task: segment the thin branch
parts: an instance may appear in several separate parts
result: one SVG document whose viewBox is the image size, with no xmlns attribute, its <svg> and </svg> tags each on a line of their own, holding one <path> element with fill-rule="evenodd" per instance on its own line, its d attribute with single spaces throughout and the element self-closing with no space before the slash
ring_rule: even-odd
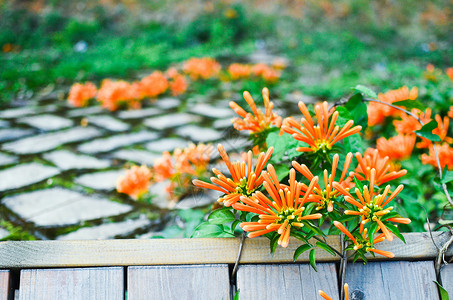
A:
<svg viewBox="0 0 453 300">
<path fill-rule="evenodd" d="M 345 290 L 344 292 L 345 277 L 346 269 L 348 258 L 346 258 L 346 239 L 345 241 L 344 236 L 343 232 L 340 236 L 341 243 L 343 255 L 342 257 L 340 269 L 341 278 L 340 279 L 341 284 L 340 289 L 340 299 L 344 299 Z"/>
<path fill-rule="evenodd" d="M 440 275 L 440 271 L 442 264 L 448 264 L 445 259 L 445 254 L 450 246 L 453 242 L 453 229 L 449 226 L 447 226 L 450 232 L 450 236 L 449 240 L 445 243 L 444 244 L 441 249 L 439 249 L 435 265 L 436 277 L 441 284 L 442 284 Z"/>
<path fill-rule="evenodd" d="M 324 243 L 330 247 L 333 251 L 339 255 L 341 259 L 345 259 L 344 258 L 343 254 L 338 251 L 333 247 L 328 244 L 324 239 L 324 241 L 319 238 L 320 237 L 314 236 L 312 237 L 319 241 Z"/>
<path fill-rule="evenodd" d="M 416 119 L 422 126 L 426 125 L 421 121 L 421 119 L 414 114 L 408 111 L 407 110 L 389 103 L 384 102 L 376 99 L 364 98 L 363 99 L 364 101 L 380 103 L 381 104 L 389 106 L 393 108 L 401 111 L 404 112 L 409 115 Z"/>
<path fill-rule="evenodd" d="M 246 234 L 247 233 L 243 232 L 240 243 L 240 246 L 239 246 L 237 258 L 232 272 L 232 276 L 230 277 L 234 278 L 237 271 L 237 270 L 242 253 L 242 251 L 246 236 Z"/>
</svg>

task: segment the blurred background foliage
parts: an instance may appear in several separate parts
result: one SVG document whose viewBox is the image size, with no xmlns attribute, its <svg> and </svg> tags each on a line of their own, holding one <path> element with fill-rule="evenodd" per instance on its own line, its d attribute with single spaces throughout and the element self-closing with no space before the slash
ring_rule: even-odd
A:
<svg viewBox="0 0 453 300">
<path fill-rule="evenodd" d="M 424 1 L 420 0 L 383 1 L 347 0 L 336 1 L 294 0 L 265 1 L 261 0 L 233 1 L 188 1 L 100 0 L 94 1 L 28 0 L 4 1 L 0 3 L 0 64 L 0 104 L 8 103 L 13 99 L 27 99 L 43 88 L 50 86 L 64 86 L 76 81 L 92 80 L 98 81 L 106 77 L 129 78 L 136 76 L 137 72 L 149 69 L 162 69 L 193 56 L 213 56 L 220 60 L 238 60 L 256 51 L 263 50 L 288 57 L 291 62 L 285 81 L 280 87 L 282 92 L 298 89 L 308 94 L 324 98 L 340 97 L 357 83 L 393 88 L 406 84 L 414 84 L 428 62 L 442 68 L 452 65 L 453 51 L 452 42 L 453 4 L 451 0 Z"/>
</svg>

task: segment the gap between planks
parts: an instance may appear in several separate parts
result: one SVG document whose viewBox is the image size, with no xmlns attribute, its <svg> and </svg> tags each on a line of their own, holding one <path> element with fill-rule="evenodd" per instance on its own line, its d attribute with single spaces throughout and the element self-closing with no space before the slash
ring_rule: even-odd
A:
<svg viewBox="0 0 453 300">
<path fill-rule="evenodd" d="M 108 240 L 68 241 L 12 241 L 0 242 L 0 268 L 24 268 L 111 266 L 166 265 L 189 264 L 233 264 L 236 260 L 240 238 L 201 238 L 199 239 L 161 239 L 139 240 Z M 393 252 L 395 256 L 394 260 L 414 260 L 433 259 L 437 254 L 437 250 L 433 244 L 428 233 L 404 233 L 407 245 L 395 238 L 391 243 L 385 241 L 377 245 L 379 249 Z M 252 239 L 246 239 L 240 263 L 288 263 L 293 262 L 293 254 L 296 248 L 300 245 L 300 241 L 292 239 L 287 249 L 278 247 L 274 255 L 269 253 L 269 240 L 265 238 L 256 238 Z M 319 262 L 338 262 L 340 257 L 331 255 L 321 249 L 317 249 L 316 257 Z M 433 232 L 434 239 L 439 246 L 449 238 L 449 232 Z M 336 249 L 340 251 L 340 243 L 339 236 L 328 236 L 327 242 Z M 298 262 L 308 262 L 308 251 L 299 256 Z M 371 260 L 381 260 L 387 258 L 379 256 Z M 453 255 L 452 248 L 446 255 Z"/>
</svg>

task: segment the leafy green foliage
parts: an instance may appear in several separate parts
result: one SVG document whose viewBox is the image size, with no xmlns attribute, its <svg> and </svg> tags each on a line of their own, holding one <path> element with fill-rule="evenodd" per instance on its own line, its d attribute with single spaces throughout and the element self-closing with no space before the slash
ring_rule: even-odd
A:
<svg viewBox="0 0 453 300">
<path fill-rule="evenodd" d="M 308 250 L 312 248 L 312 246 L 308 244 L 304 244 L 300 246 L 295 250 L 295 251 L 293 259 L 295 262 L 301 254 Z"/>
<path fill-rule="evenodd" d="M 353 90 L 357 91 L 367 97 L 374 98 L 372 99 L 377 99 L 377 94 L 371 89 L 365 86 L 361 85 L 358 85 L 354 87 Z"/>
<path fill-rule="evenodd" d="M 439 289 L 439 292 L 441 300 L 449 300 L 449 295 L 445 288 L 438 282 L 436 281 L 432 281 L 435 283 L 436 283 Z"/>
<path fill-rule="evenodd" d="M 434 142 L 439 142 L 441 141 L 440 137 L 436 134 L 433 134 L 432 131 L 436 128 L 438 127 L 437 121 L 433 120 L 423 126 L 420 130 L 416 130 L 415 133 L 419 136 L 427 139 Z"/>
</svg>

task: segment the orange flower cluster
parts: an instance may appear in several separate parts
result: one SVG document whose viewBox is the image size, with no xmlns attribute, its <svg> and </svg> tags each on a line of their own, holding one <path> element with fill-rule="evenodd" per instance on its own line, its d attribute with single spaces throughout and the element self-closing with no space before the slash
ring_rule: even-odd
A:
<svg viewBox="0 0 453 300">
<path fill-rule="evenodd" d="M 165 93 L 169 86 L 168 80 L 162 72 L 158 71 L 154 71 L 153 73 L 141 79 L 139 86 L 140 86 L 141 98 L 146 97 L 154 98 L 161 94 Z"/>
<path fill-rule="evenodd" d="M 273 82 L 277 81 L 280 77 L 280 72 L 275 68 L 269 66 L 265 64 L 261 63 L 253 65 L 248 64 L 232 63 L 228 68 L 228 72 L 230 76 L 233 80 L 244 79 L 250 78 L 252 75 L 258 78 L 262 78 L 264 80 L 268 82 Z"/>
<path fill-rule="evenodd" d="M 68 98 L 69 103 L 75 107 L 83 107 L 87 105 L 89 100 L 95 97 L 97 92 L 97 88 L 94 84 L 90 82 L 86 82 L 85 84 L 77 83 L 72 86 L 69 93 Z"/>
<path fill-rule="evenodd" d="M 246 160 L 242 162 L 237 162 L 231 163 L 230 159 L 223 146 L 219 143 L 218 148 L 219 153 L 226 165 L 230 173 L 232 178 L 227 178 L 223 173 L 216 169 L 212 169 L 213 173 L 218 177 L 211 177 L 210 179 L 212 183 L 208 183 L 197 179 L 193 180 L 193 184 L 198 187 L 220 191 L 226 195 L 218 199 L 218 202 L 222 203 L 226 206 L 231 206 L 240 200 L 240 196 L 251 196 L 262 184 L 264 179 L 261 172 L 270 158 L 273 152 L 273 147 L 269 148 L 266 153 L 263 152 L 259 154 L 255 168 L 253 168 L 252 156 L 253 158 L 252 151 L 248 151 Z"/>
<path fill-rule="evenodd" d="M 313 190 L 313 194 L 309 196 L 309 201 L 314 202 L 318 204 L 316 210 L 320 210 L 327 208 L 328 213 L 333 211 L 333 204 L 339 194 L 338 190 L 333 188 L 333 183 L 335 182 L 343 186 L 345 188 L 349 190 L 354 184 L 351 182 L 352 178 L 346 176 L 351 163 L 353 157 L 352 153 L 348 153 L 346 157 L 342 172 L 339 180 L 335 181 L 335 176 L 339 161 L 339 155 L 337 154 L 334 155 L 332 165 L 332 170 L 330 175 L 328 174 L 328 170 L 325 169 L 323 173 L 324 181 L 324 188 L 321 188 L 317 181 Z M 300 173 L 306 178 L 310 181 L 315 177 L 309 169 L 305 164 L 300 165 L 297 161 L 293 161 L 292 166 Z M 306 185 L 302 185 L 302 190 L 307 192 L 308 188 Z"/>
<path fill-rule="evenodd" d="M 304 221 L 312 220 L 321 218 L 322 214 L 318 213 L 312 214 L 304 214 L 305 209 L 304 204 L 308 201 L 312 191 L 317 183 L 318 177 L 314 177 L 311 181 L 305 194 L 301 196 L 302 184 L 295 180 L 295 170 L 291 169 L 290 174 L 289 187 L 283 187 L 279 182 L 273 166 L 269 164 L 267 170 L 269 171 L 263 173 L 264 180 L 263 184 L 271 199 L 270 199 L 261 192 L 257 191 L 250 196 L 240 196 L 241 202 L 236 202 L 232 207 L 237 210 L 255 213 L 259 215 L 259 221 L 255 222 L 243 222 L 239 225 L 244 231 L 249 232 L 248 237 L 253 238 L 271 232 L 277 232 L 280 236 L 277 243 L 283 247 L 287 247 L 289 243 L 289 239 L 292 227 L 300 228 L 304 226 Z"/>
<path fill-rule="evenodd" d="M 263 88 L 262 92 L 265 110 L 264 114 L 259 108 L 258 110 L 255 103 L 249 92 L 245 91 L 243 94 L 244 98 L 250 106 L 252 113 L 248 113 L 236 103 L 232 101 L 229 103 L 230 107 L 242 118 L 234 118 L 233 123 L 234 128 L 240 131 L 243 130 L 248 130 L 254 133 L 259 133 L 269 129 L 271 125 L 278 127 L 282 126 L 281 125 L 282 118 L 272 111 L 274 106 L 273 102 L 269 101 L 269 91 L 267 88 Z"/>
<path fill-rule="evenodd" d="M 203 79 L 209 79 L 218 76 L 221 69 L 221 66 L 215 59 L 206 57 L 204 58 L 192 58 L 185 62 L 183 68 L 184 72 L 190 76 L 192 80 Z"/>
<path fill-rule="evenodd" d="M 388 140 L 383 137 L 377 139 L 376 144 L 378 150 L 381 156 L 388 156 L 390 159 L 399 161 L 404 160 L 410 157 L 415 144 L 416 137 L 413 133 L 412 135 L 399 135 L 389 138 Z"/>
<path fill-rule="evenodd" d="M 436 115 L 435 118 L 436 122 L 438 123 L 438 127 L 433 130 L 432 133 L 437 135 L 439 136 L 441 140 L 439 143 L 446 143 L 451 144 L 453 141 L 452 137 L 447 137 L 450 120 L 449 117 L 445 116 L 442 121 L 442 119 L 440 115 Z M 417 142 L 417 147 L 420 148 L 428 148 L 432 145 L 431 141 L 422 137 L 422 141 L 418 143 Z"/>
<path fill-rule="evenodd" d="M 440 164 L 443 169 L 446 165 L 449 170 L 453 170 L 453 148 L 451 148 L 449 144 L 443 143 L 445 144 L 439 145 L 436 148 L 438 155 Z M 430 145 L 429 150 L 429 155 L 425 154 L 422 154 L 421 159 L 423 164 L 429 164 L 436 168 L 438 167 L 437 162 L 437 161 L 433 145 Z"/>
<path fill-rule="evenodd" d="M 115 111 L 122 105 L 130 105 L 136 108 L 138 102 L 141 98 L 141 91 L 140 86 L 136 84 L 132 84 L 123 80 L 115 81 L 108 79 L 102 80 L 101 86 L 97 94 L 97 99 L 101 104 L 102 107 L 107 109 L 111 111 Z"/>
<path fill-rule="evenodd" d="M 121 177 L 117 180 L 117 190 L 119 193 L 123 193 L 127 194 L 133 198 L 133 199 L 137 199 L 147 192 L 149 187 L 151 183 L 152 174 L 149 168 L 145 166 L 137 167 L 139 166 L 133 166 L 131 169 L 127 170 L 125 175 Z"/>
<path fill-rule="evenodd" d="M 163 152 L 162 157 L 155 160 L 153 168 L 153 171 L 155 175 L 155 181 L 158 182 L 166 180 L 170 180 L 170 185 L 165 189 L 172 199 L 176 197 L 175 190 L 178 188 L 185 192 L 190 185 L 191 179 L 195 176 L 202 176 L 206 173 L 212 150 L 212 145 L 198 144 L 199 145 L 190 144 L 186 149 L 175 149 L 172 156 L 168 151 Z"/>
<path fill-rule="evenodd" d="M 316 152 L 321 151 L 324 153 L 332 149 L 333 145 L 337 142 L 360 131 L 362 127 L 360 126 L 353 126 L 355 121 L 349 120 L 341 129 L 336 123 L 339 113 L 335 111 L 329 113 L 327 102 L 315 105 L 315 111 L 317 123 L 316 126 L 307 108 L 303 102 L 299 102 L 299 108 L 304 116 L 299 124 L 292 118 L 286 118 L 283 122 L 281 134 L 285 132 L 290 134 L 297 140 L 307 143 L 309 147 L 298 147 L 296 151 L 305 152 Z"/>
<path fill-rule="evenodd" d="M 368 120 L 368 126 L 374 126 L 383 123 L 385 117 L 398 115 L 399 111 L 392 107 L 375 102 L 370 102 L 367 108 Z M 396 90 L 392 90 L 387 92 L 383 94 L 382 93 L 378 94 L 378 99 L 383 102 L 390 104 L 394 102 L 406 100 L 415 100 L 418 96 L 418 87 L 413 87 L 410 91 L 406 85 L 401 88 Z"/>
<path fill-rule="evenodd" d="M 371 170 L 374 169 L 376 170 L 375 179 L 375 185 L 380 186 L 380 185 L 403 176 L 408 172 L 405 170 L 397 170 L 390 162 L 388 156 L 383 157 L 378 151 L 377 149 L 368 148 L 365 152 L 363 157 L 358 151 L 356 154 L 356 158 L 358 162 L 358 166 L 356 167 L 355 171 L 348 174 L 352 177 L 356 177 L 360 181 L 364 180 L 371 181 Z"/>
<path fill-rule="evenodd" d="M 171 92 L 173 96 L 177 96 L 182 94 L 186 91 L 188 87 L 188 83 L 185 76 L 177 72 L 176 68 L 171 68 L 167 70 L 166 75 L 171 79 L 169 83 L 169 87 Z"/>
<path fill-rule="evenodd" d="M 393 124 L 398 134 L 403 135 L 408 134 L 406 135 L 414 134 L 414 131 L 421 129 L 422 126 L 417 119 L 403 112 L 400 113 L 401 120 L 393 120 Z M 431 121 L 431 109 L 427 108 L 425 112 L 421 112 L 417 109 L 414 109 L 410 112 L 418 116 L 423 123 L 426 124 Z"/>
</svg>

